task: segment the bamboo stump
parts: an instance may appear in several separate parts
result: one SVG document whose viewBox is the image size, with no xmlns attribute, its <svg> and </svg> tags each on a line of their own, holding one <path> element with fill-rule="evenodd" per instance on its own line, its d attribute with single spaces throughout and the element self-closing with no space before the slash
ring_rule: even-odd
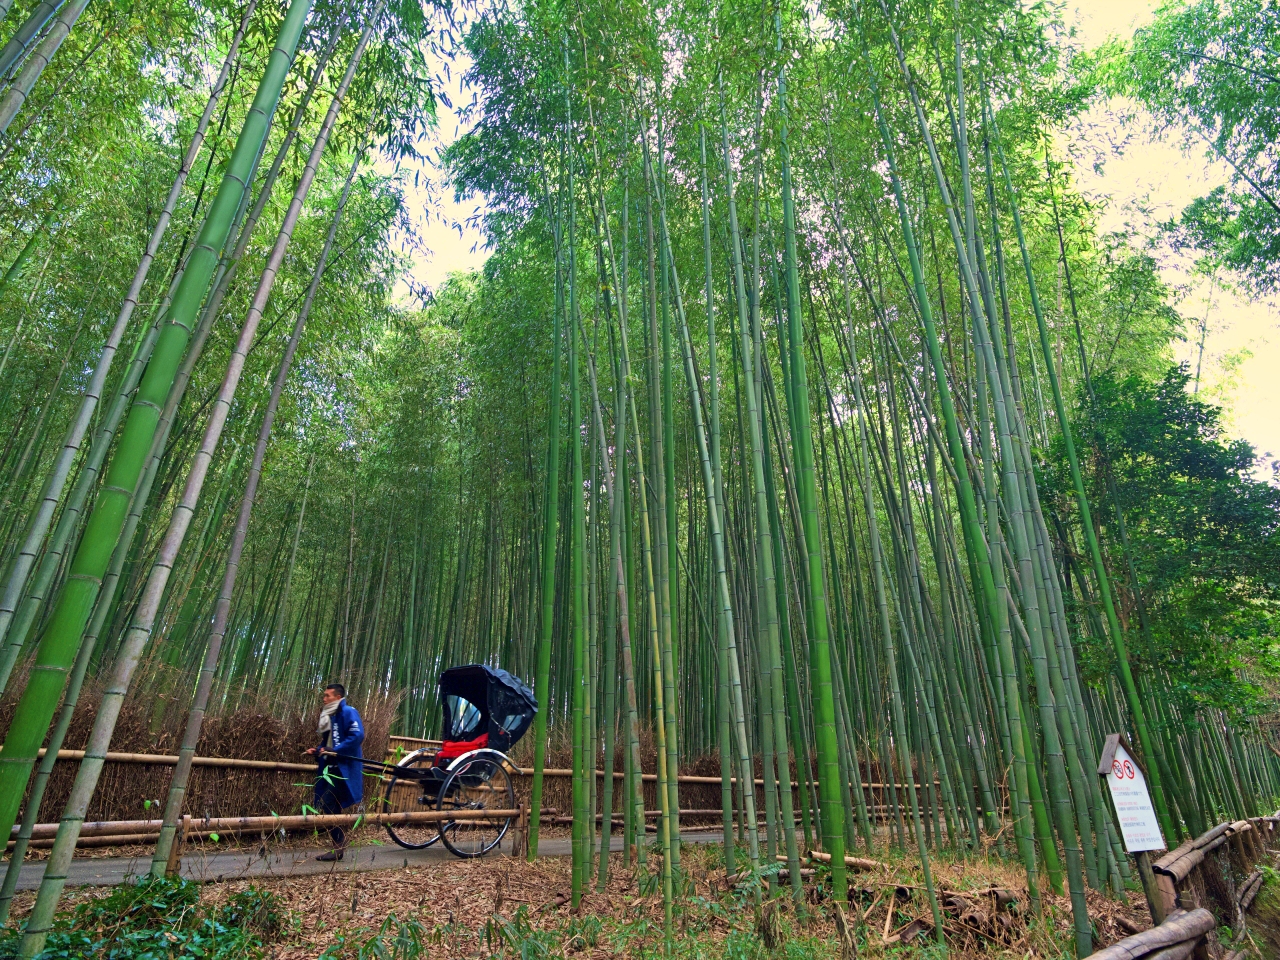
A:
<svg viewBox="0 0 1280 960">
<path fill-rule="evenodd" d="M 181 851 L 187 840 L 191 818 L 189 814 L 184 814 L 177 835 L 171 844 L 165 871 L 166 877 L 174 877 L 180 874 Z"/>
</svg>

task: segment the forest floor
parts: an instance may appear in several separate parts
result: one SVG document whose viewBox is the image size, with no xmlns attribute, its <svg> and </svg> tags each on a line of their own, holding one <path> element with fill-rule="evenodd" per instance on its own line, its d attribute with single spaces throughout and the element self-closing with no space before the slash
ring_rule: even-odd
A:
<svg viewBox="0 0 1280 960">
<path fill-rule="evenodd" d="M 610 880 L 602 893 L 592 884 L 577 912 L 570 906 L 570 863 L 566 857 L 546 857 L 532 863 L 500 855 L 477 860 L 441 859 L 374 873 L 347 871 L 314 876 L 240 878 L 188 887 L 199 903 L 182 915 L 241 916 L 246 897 L 272 902 L 275 918 L 234 955 L 290 960 L 378 957 L 417 958 L 653 957 L 661 954 L 665 938 L 662 892 L 651 855 L 648 867 L 624 866 L 620 852 L 610 857 Z M 842 956 L 825 868 L 806 878 L 802 905 L 783 899 L 756 907 L 761 878 L 749 876 L 732 887 L 727 883 L 721 844 L 687 844 L 682 853 L 682 889 L 673 920 L 673 956 L 742 959 L 773 957 L 802 960 Z M 950 955 L 1014 958 L 1072 956 L 1070 901 L 1050 894 L 1040 915 L 1030 912 L 1020 868 L 994 857 L 958 859 L 944 855 L 934 858 L 934 874 L 947 915 L 944 925 Z M 850 922 L 861 960 L 937 954 L 929 906 L 915 857 L 894 854 L 881 870 L 850 875 Z M 1123 901 L 1090 892 L 1089 904 L 1097 948 L 1151 925 L 1141 893 L 1131 891 Z M 94 910 L 121 895 L 121 887 L 82 887 L 68 893 L 66 923 L 95 926 L 101 936 L 104 916 L 117 916 L 119 908 Z M 15 920 L 30 908 L 30 893 L 15 899 Z"/>
</svg>

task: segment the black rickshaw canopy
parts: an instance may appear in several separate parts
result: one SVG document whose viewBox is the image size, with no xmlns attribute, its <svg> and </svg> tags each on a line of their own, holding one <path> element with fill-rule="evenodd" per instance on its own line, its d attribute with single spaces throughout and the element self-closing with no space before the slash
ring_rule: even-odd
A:
<svg viewBox="0 0 1280 960">
<path fill-rule="evenodd" d="M 527 731 L 537 712 L 537 702 L 532 690 L 508 671 L 482 664 L 450 667 L 439 676 L 440 699 L 444 712 L 444 740 L 472 740 L 487 732 L 489 749 L 507 752 Z"/>
</svg>

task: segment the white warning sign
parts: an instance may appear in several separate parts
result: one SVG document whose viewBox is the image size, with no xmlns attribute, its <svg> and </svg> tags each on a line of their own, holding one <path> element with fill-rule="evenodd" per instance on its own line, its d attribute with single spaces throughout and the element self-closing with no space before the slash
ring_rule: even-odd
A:
<svg viewBox="0 0 1280 960">
<path fill-rule="evenodd" d="M 1165 849 L 1165 845 L 1143 773 L 1124 745 L 1117 743 L 1109 772 L 1106 777 L 1116 812 L 1126 850 L 1130 853 Z"/>
</svg>

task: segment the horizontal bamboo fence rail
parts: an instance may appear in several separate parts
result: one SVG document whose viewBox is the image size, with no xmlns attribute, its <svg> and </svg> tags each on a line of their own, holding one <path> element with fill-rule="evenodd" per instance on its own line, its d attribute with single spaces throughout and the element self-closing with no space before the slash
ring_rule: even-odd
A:
<svg viewBox="0 0 1280 960">
<path fill-rule="evenodd" d="M 193 766 L 248 769 L 282 772 L 315 772 L 316 763 L 298 763 L 198 756 L 192 759 Z M 179 756 L 133 753 L 108 752 L 105 756 L 106 763 L 172 766 L 177 764 Z M 59 750 L 57 757 L 58 762 L 79 762 L 84 759 L 85 750 Z M 42 747 L 37 755 L 42 758 L 46 752 Z"/>
<path fill-rule="evenodd" d="M 282 830 L 303 830 L 362 825 L 378 826 L 449 821 L 524 818 L 523 806 L 511 809 L 438 811 L 413 811 L 390 813 L 367 813 L 224 818 L 183 818 L 183 832 L 186 837 L 248 833 L 266 834 Z M 158 839 L 162 820 L 85 822 L 76 847 L 91 847 L 143 843 Z M 60 824 L 35 824 L 32 833 L 32 847 L 39 847 L 51 844 Z"/>
<path fill-rule="evenodd" d="M 313 772 L 316 768 L 315 763 L 298 763 L 210 757 L 195 757 L 192 761 L 194 766 L 252 769 L 285 772 Z M 105 756 L 106 763 L 154 765 L 176 765 L 178 757 L 174 755 L 108 752 Z M 719 776 L 680 775 L 676 778 L 678 783 L 706 785 L 719 785 L 722 781 Z M 59 750 L 57 759 L 61 762 L 78 762 L 84 759 L 84 750 Z M 566 768 L 545 768 L 543 776 L 554 778 L 572 778 L 573 770 Z M 511 767 L 512 774 L 531 778 L 535 772 L 533 768 Z M 887 789 L 890 784 L 878 782 L 861 782 L 863 789 Z M 393 737 L 389 739 L 433 744 L 437 741 L 421 741 L 416 738 Z M 641 775 L 644 782 L 656 782 L 657 774 L 646 773 Z M 893 788 L 907 790 L 907 783 L 894 783 Z M 615 780 L 624 779 L 625 773 L 614 771 Z M 605 771 L 598 769 L 594 773 L 599 778 L 606 776 Z M 764 780 L 757 777 L 754 782 L 757 786 L 763 786 Z M 798 788 L 803 784 L 792 780 L 792 789 Z M 934 780 L 935 787 L 941 787 L 940 781 Z M 731 782 L 737 784 L 737 778 L 731 776 Z M 923 788 L 924 784 L 916 783 L 917 788 Z M 43 748 L 38 755 L 43 758 Z"/>
<path fill-rule="evenodd" d="M 85 848 L 155 842 L 160 828 L 160 821 L 122 820 L 86 824 L 76 847 Z M 293 762 L 198 756 L 192 760 L 194 767 L 314 776 L 315 762 Z M 306 829 L 315 825 L 315 818 L 260 817 L 260 825 L 252 827 L 233 827 L 228 824 L 246 822 L 240 818 L 219 818 L 214 826 L 204 826 L 215 821 L 195 820 L 190 828 L 192 837 L 214 833 L 269 832 L 275 829 Z M 148 766 L 175 766 L 179 760 L 176 755 L 108 751 L 104 759 L 109 764 Z M 51 846 L 58 827 L 57 823 L 37 824 L 30 841 L 33 849 Z M 387 761 L 395 763 L 397 745 L 413 748 L 438 746 L 439 742 L 410 737 L 392 736 Z M 703 788 L 722 784 L 719 776 L 680 775 L 677 780 L 680 785 Z M 681 817 L 704 821 L 721 819 L 721 810 L 680 810 Z M 63 763 L 79 763 L 85 758 L 83 750 L 59 750 L 57 760 Z M 565 768 L 547 768 L 543 773 L 548 779 L 561 781 L 573 777 L 573 770 Z M 533 769 L 512 764 L 507 769 L 511 775 L 526 782 L 535 774 Z M 889 813 L 872 795 L 869 813 L 878 818 Z M 860 783 L 865 791 L 886 791 L 890 785 L 875 781 Z M 559 810 L 542 814 L 545 822 L 558 823 Z M 647 785 L 656 783 L 657 775 L 649 772 L 640 778 Z M 18 829 L 15 825 L 5 846 L 12 848 Z M 614 780 L 623 780 L 625 773 L 614 771 Z M 764 779 L 755 777 L 756 788 L 764 787 Z M 596 769 L 596 778 L 606 777 L 606 771 Z M 646 812 L 646 820 L 651 820 L 659 814 Z M 793 790 L 802 787 L 803 783 L 792 781 Z M 906 790 L 906 783 L 896 783 L 895 788 Z M 368 819 L 377 815 L 366 815 L 365 822 L 382 822 Z M 604 818 L 597 814 L 597 823 Z"/>
<path fill-rule="evenodd" d="M 524 807 L 513 810 L 463 811 L 423 811 L 419 812 L 231 818 L 184 818 L 184 835 L 189 838 L 209 836 L 215 834 L 264 833 L 286 830 L 327 828 L 331 826 L 380 825 L 494 818 L 523 817 Z M 162 820 L 85 822 L 76 848 L 87 848 L 149 843 L 158 839 Z M 30 845 L 34 849 L 48 847 L 54 842 L 59 823 L 34 824 Z M 572 823 L 572 817 L 564 816 L 556 807 L 541 809 L 540 820 L 551 824 Z M 680 817 L 720 819 L 722 811 L 718 809 L 681 809 Z M 645 820 L 659 819 L 663 812 L 659 810 L 645 810 Z M 622 816 L 615 816 L 612 821 L 620 826 L 624 821 Z M 604 816 L 596 814 L 596 822 L 601 822 Z M 17 826 L 11 834 L 16 837 Z"/>
<path fill-rule="evenodd" d="M 706 785 L 720 785 L 723 779 L 718 776 L 680 775 L 676 778 L 678 783 Z M 544 777 L 573 777 L 573 770 L 564 768 L 545 768 Z M 876 782 L 860 782 L 863 789 L 887 789 L 889 784 Z M 526 777 L 531 777 L 535 772 L 533 768 L 514 768 L 513 772 Z M 656 782 L 657 774 L 642 774 L 642 781 L 647 782 Z M 896 783 L 892 785 L 897 789 L 907 790 L 907 783 Z M 615 780 L 624 779 L 625 773 L 615 771 L 613 775 Z M 792 789 L 797 789 L 803 785 L 800 781 L 791 781 Z M 599 778 L 605 777 L 605 771 L 598 769 L 594 773 Z M 761 778 L 755 778 L 754 783 L 758 786 L 763 786 L 765 781 Z M 941 788 L 941 781 L 935 779 L 934 787 Z M 915 783 L 916 789 L 923 789 L 925 784 Z M 731 783 L 736 784 L 738 781 L 737 777 L 730 777 Z M 814 780 L 816 787 L 819 781 Z"/>
<path fill-rule="evenodd" d="M 379 825 L 409 823 L 513 817 L 519 814 L 520 808 L 491 810 L 413 811 L 385 813 L 321 814 L 278 816 L 207 818 L 191 818 L 191 826 L 215 832 L 269 832 L 280 829 L 291 830 L 353 825 L 358 821 L 364 824 Z M 87 821 L 82 826 L 81 835 L 87 837 L 158 832 L 163 820 Z M 56 834 L 59 824 L 35 824 L 32 839 L 49 838 Z"/>
<path fill-rule="evenodd" d="M 158 831 L 147 833 L 128 833 L 102 836 L 77 838 L 76 850 L 94 848 L 151 844 L 157 841 L 160 835 Z M 28 849 L 50 849 L 54 844 L 56 839 L 52 836 L 31 840 L 28 845 Z M 188 836 L 207 836 L 218 831 L 193 831 Z M 6 847 L 11 852 L 15 842 L 10 841 Z"/>
<path fill-rule="evenodd" d="M 191 829 L 207 833 L 267 832 L 360 824 L 375 825 L 509 817 L 517 815 L 522 807 L 511 810 L 417 811 L 385 813 L 228 818 L 190 818 Z M 83 824 L 80 836 L 87 840 L 100 841 L 104 838 L 137 843 L 148 835 L 157 835 L 163 822 L 159 820 L 88 821 Z M 59 823 L 34 824 L 32 832 L 32 846 L 54 839 Z M 681 809 L 681 817 L 721 817 L 720 809 Z M 553 822 L 564 818 L 558 808 L 546 807 L 541 810 L 540 818 Z M 645 810 L 646 820 L 661 817 L 661 810 Z M 15 825 L 10 836 L 16 836 L 18 829 Z M 99 842 L 85 846 L 111 845 Z M 621 824 L 623 818 L 615 816 L 615 820 Z"/>
</svg>

